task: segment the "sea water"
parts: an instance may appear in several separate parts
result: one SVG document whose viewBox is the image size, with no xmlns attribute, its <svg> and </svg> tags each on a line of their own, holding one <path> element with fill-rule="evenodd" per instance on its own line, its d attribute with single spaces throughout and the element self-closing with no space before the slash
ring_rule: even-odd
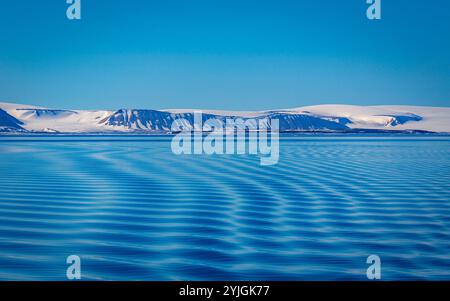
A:
<svg viewBox="0 0 450 301">
<path fill-rule="evenodd" d="M 0 136 L 0 280 L 66 280 L 67 256 L 76 255 L 81 258 L 82 280 L 366 280 L 367 256 L 376 255 L 381 258 L 382 280 L 450 280 L 450 137 L 421 135 L 281 135 L 279 164 L 261 167 L 258 157 L 249 155 L 175 155 L 170 148 L 171 136 Z"/>
</svg>

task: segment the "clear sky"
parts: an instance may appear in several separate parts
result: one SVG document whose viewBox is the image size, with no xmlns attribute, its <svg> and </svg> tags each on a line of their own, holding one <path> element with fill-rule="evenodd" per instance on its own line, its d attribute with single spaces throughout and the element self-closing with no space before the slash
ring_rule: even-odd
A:
<svg viewBox="0 0 450 301">
<path fill-rule="evenodd" d="M 366 17 L 366 0 L 141 0 L 82 0 L 82 21 L 69 21 L 66 17 L 66 0 L 0 0 L 0 101 L 5 101 L 61 108 L 99 109 L 134 108 L 182 108 L 251 110 L 285 108 L 330 103 L 369 105 L 396 104 L 450 106 L 450 2 L 438 0 L 382 0 L 382 21 L 369 21 Z"/>
</svg>

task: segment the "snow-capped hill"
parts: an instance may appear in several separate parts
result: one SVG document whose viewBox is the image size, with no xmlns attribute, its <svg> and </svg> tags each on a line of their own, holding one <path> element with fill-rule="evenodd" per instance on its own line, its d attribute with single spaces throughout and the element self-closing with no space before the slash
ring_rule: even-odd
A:
<svg viewBox="0 0 450 301">
<path fill-rule="evenodd" d="M 21 121 L 24 129 L 30 132 L 48 132 L 49 128 L 52 132 L 73 133 L 96 132 L 100 132 L 105 131 L 97 124 L 100 120 L 108 116 L 113 112 L 109 111 L 98 111 L 76 110 L 69 110 L 53 109 L 28 105 L 5 103 L 0 103 L 0 108 L 4 110 L 10 115 Z"/>
<path fill-rule="evenodd" d="M 269 120 L 278 119 L 280 131 L 315 131 L 346 132 L 356 130 L 396 130 L 442 132 L 450 133 L 450 108 L 445 108 L 409 106 L 362 106 L 340 105 L 319 105 L 292 109 L 249 112 L 220 111 L 212 110 L 203 111 L 202 118 L 203 125 L 209 119 L 218 119 L 226 126 L 227 120 L 233 120 L 242 119 L 246 124 L 236 126 L 241 130 L 255 130 L 262 124 L 266 129 L 271 127 Z M 85 110 L 65 110 L 7 103 L 0 103 L 0 131 L 5 132 L 21 131 L 55 133 L 109 133 L 150 132 L 169 132 L 176 119 L 181 123 L 184 129 L 191 129 L 195 119 L 194 110 L 185 109 L 179 110 L 122 109 L 114 111 L 106 110 L 89 111 Z M 207 125 L 203 130 L 211 130 Z M 196 126 L 194 130 L 201 130 Z M 225 130 L 234 130 L 229 127 Z"/>
<path fill-rule="evenodd" d="M 436 132 L 450 132 L 450 108 L 444 107 L 406 106 L 365 106 L 343 105 L 317 105 L 297 108 L 289 110 L 292 114 L 297 112 L 312 114 L 322 118 L 329 118 L 336 119 L 340 123 L 344 122 L 349 128 L 354 129 L 362 128 L 367 129 L 408 130 L 418 130 Z"/>
</svg>

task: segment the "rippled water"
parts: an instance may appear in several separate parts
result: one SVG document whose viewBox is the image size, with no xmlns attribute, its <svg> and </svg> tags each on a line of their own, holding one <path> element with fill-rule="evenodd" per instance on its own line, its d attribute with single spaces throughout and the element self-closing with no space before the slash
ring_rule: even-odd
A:
<svg viewBox="0 0 450 301">
<path fill-rule="evenodd" d="M 382 263 L 382 279 L 450 279 L 450 137 L 418 136 L 342 136 L 283 136 L 280 145 L 280 162 L 273 166 L 260 166 L 258 156 L 176 156 L 170 151 L 170 137 L 0 137 L 0 280 L 66 280 L 66 257 L 73 254 L 82 257 L 82 279 L 134 280 L 366 280 L 366 258 L 372 254 L 380 255 Z"/>
</svg>

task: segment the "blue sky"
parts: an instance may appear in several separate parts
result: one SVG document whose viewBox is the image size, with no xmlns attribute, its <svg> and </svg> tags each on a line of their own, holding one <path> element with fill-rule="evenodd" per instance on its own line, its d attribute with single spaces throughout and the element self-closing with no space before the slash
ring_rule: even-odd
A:
<svg viewBox="0 0 450 301">
<path fill-rule="evenodd" d="M 442 106 L 450 106 L 450 3 L 446 1 L 382 0 L 382 21 L 369 21 L 365 14 L 367 5 L 364 0 L 324 0 L 318 1 L 284 0 L 158 0 L 82 0 L 82 21 L 69 21 L 65 14 L 67 5 L 64 0 L 6 1 L 0 0 L 0 100 L 63 108 L 104 109 L 129 108 L 204 108 L 250 110 L 284 108 L 327 103 L 342 103 L 364 105 L 400 104 Z"/>
</svg>

